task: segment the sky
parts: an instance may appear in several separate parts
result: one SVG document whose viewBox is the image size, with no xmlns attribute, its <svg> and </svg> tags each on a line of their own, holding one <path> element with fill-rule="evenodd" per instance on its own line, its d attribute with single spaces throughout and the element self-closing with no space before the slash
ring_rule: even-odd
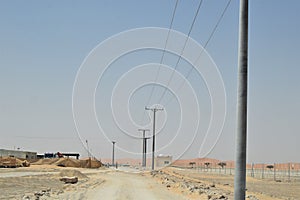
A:
<svg viewBox="0 0 300 200">
<path fill-rule="evenodd" d="M 35 151 L 39 153 L 50 152 L 79 152 L 83 157 L 87 156 L 87 147 L 96 158 L 111 158 L 112 140 L 116 141 L 116 158 L 140 158 L 141 142 L 139 128 L 149 128 L 148 136 L 152 135 L 153 112 L 144 110 L 145 106 L 165 108 L 156 113 L 157 130 L 156 145 L 158 154 L 173 155 L 175 159 L 182 158 L 192 158 L 205 156 L 222 160 L 234 160 L 235 149 L 237 80 L 239 0 L 232 0 L 221 22 L 198 62 L 193 63 L 208 39 L 228 1 L 224 0 L 203 0 L 202 4 L 181 59 L 177 62 L 200 1 L 179 1 L 177 7 L 170 36 L 166 46 L 170 51 L 163 51 L 176 0 L 130 1 L 16 1 L 1 1 L 0 12 L 0 142 L 0 148 Z M 299 17 L 300 2 L 296 0 L 283 1 L 275 0 L 251 0 L 249 10 L 249 64 L 248 127 L 247 162 L 300 162 L 299 152 L 300 128 L 299 118 L 300 108 L 299 50 L 300 44 L 300 24 Z M 149 44 L 157 48 L 142 48 L 120 55 L 121 50 L 136 44 Z M 108 57 L 119 52 L 118 56 L 107 65 L 102 65 Z M 200 68 L 200 74 L 195 70 L 186 78 L 191 67 Z M 157 69 L 164 53 L 164 58 L 156 80 Z M 148 140 L 148 153 L 152 142 Z M 204 73 L 213 73 L 212 77 Z M 83 108 L 80 103 L 87 104 Z M 159 100 L 164 91 L 163 99 Z M 89 71 L 93 66 L 95 71 Z M 146 31 L 141 34 L 138 30 Z"/>
</svg>

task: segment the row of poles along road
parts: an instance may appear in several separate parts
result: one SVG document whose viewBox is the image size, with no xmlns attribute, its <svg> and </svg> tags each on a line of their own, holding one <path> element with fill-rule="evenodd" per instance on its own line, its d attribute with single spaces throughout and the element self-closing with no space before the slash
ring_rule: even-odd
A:
<svg viewBox="0 0 300 200">
<path fill-rule="evenodd" d="M 153 112 L 153 127 L 152 144 L 152 170 L 154 170 L 155 149 L 155 129 L 156 117 L 156 113 L 157 111 L 161 111 L 165 110 L 162 108 L 152 107 L 154 108 L 146 107 L 145 106 L 145 110 L 149 110 Z M 138 131 L 142 131 L 143 135 L 142 140 L 143 138 L 142 156 L 142 167 L 146 167 L 146 162 L 147 140 L 151 138 L 152 137 L 146 137 L 146 132 L 151 130 L 147 129 L 138 129 Z M 113 146 L 112 155 L 112 166 L 115 166 L 115 145 L 116 141 L 112 141 Z"/>
</svg>

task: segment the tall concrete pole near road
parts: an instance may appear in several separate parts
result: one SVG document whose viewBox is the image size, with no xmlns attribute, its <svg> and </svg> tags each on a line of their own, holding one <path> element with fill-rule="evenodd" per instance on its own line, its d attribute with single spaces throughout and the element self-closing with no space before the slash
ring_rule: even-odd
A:
<svg viewBox="0 0 300 200">
<path fill-rule="evenodd" d="M 112 166 L 115 166 L 115 161 L 114 163 L 115 155 L 115 143 L 117 142 L 113 141 L 112 142 L 113 146 L 112 153 Z"/>
<path fill-rule="evenodd" d="M 146 156 L 147 154 L 147 140 L 151 138 L 149 137 L 145 137 L 144 140 L 144 145 L 145 143 L 144 148 L 145 155 L 144 160 L 144 167 L 146 167 L 147 166 L 146 161 L 147 163 L 146 159 L 147 160 Z"/>
<path fill-rule="evenodd" d="M 247 134 L 247 90 L 248 68 L 248 0 L 240 0 L 240 5 L 239 28 L 239 42 L 238 75 L 238 85 L 237 108 L 237 122 L 236 145 L 235 167 L 234 188 L 234 200 L 245 200 L 246 182 L 246 156 Z"/>
<path fill-rule="evenodd" d="M 148 129 L 138 129 L 138 131 L 142 131 L 143 132 L 143 136 L 142 141 L 143 141 L 142 150 L 142 167 L 145 167 L 146 165 L 146 141 L 145 132 L 150 130 Z"/>
<path fill-rule="evenodd" d="M 161 111 L 164 109 L 162 108 L 155 108 L 157 107 L 151 108 L 145 107 L 145 110 L 149 110 L 153 111 L 153 132 L 152 141 L 153 139 L 152 148 L 152 170 L 154 170 L 154 166 L 155 152 L 155 124 L 156 118 L 155 120 L 156 114 L 157 111 Z"/>
</svg>

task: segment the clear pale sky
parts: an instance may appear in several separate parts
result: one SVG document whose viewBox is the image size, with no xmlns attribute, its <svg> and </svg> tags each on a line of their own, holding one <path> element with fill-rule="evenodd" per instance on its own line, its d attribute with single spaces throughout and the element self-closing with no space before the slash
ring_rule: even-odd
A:
<svg viewBox="0 0 300 200">
<path fill-rule="evenodd" d="M 110 67 L 99 83 L 95 96 L 97 117 L 103 124 L 104 133 L 109 136 L 109 141 L 101 133 L 97 134 L 85 132 L 80 134 L 82 143 L 78 136 L 73 119 L 72 108 L 72 91 L 77 72 L 88 53 L 101 42 L 114 35 L 133 28 L 152 27 L 169 28 L 175 0 L 133 1 L 21 1 L 7 0 L 0 3 L 0 114 L 0 148 L 36 151 L 40 153 L 49 152 L 79 152 L 84 156 L 88 155 L 83 145 L 87 139 L 91 151 L 97 158 L 109 158 L 111 154 L 111 140 L 117 140 L 117 157 L 129 157 L 136 158 L 141 156 L 120 150 L 124 149 L 139 153 L 141 148 L 141 141 L 126 137 L 114 126 L 110 108 L 111 92 L 119 78 L 125 73 L 137 65 L 159 62 L 162 52 L 153 50 L 145 50 L 122 57 Z M 296 0 L 281 1 L 277 0 L 250 0 L 249 47 L 248 162 L 279 162 L 300 161 L 299 153 L 300 129 L 299 117 L 300 109 L 299 49 L 300 45 L 300 2 Z M 225 124 L 220 138 L 214 149 L 206 156 L 224 160 L 233 160 L 235 150 L 237 70 L 238 24 L 239 0 L 232 0 L 227 12 L 206 49 L 218 68 L 223 79 L 226 95 L 226 106 L 227 110 Z M 199 156 L 199 149 L 203 139 L 202 131 L 207 130 L 211 107 L 208 92 L 201 76 L 193 75 L 188 79 L 196 92 L 201 113 L 200 130 L 191 147 L 186 152 L 179 142 L 168 146 L 167 150 L 158 152 L 172 155 L 172 152 L 181 151 L 185 159 Z M 192 39 L 204 45 L 227 2 L 226 0 L 204 0 L 191 34 Z M 199 2 L 195 0 L 187 1 L 179 1 L 172 29 L 187 34 Z M 139 124 L 142 120 L 145 106 L 151 87 L 147 86 L 135 92 L 128 103 L 132 119 Z M 162 137 L 157 143 L 158 148 L 169 141 L 179 122 L 177 117 L 179 103 L 175 101 L 166 107 L 168 119 L 161 133 Z M 164 64 L 174 68 L 177 57 L 168 53 Z M 188 64 L 181 61 L 178 73 L 186 73 Z M 157 119 L 159 124 L 166 115 L 160 114 Z M 193 136 L 185 132 L 187 140 L 191 141 Z M 163 91 L 161 87 L 155 87 L 158 93 Z M 135 136 L 142 135 L 136 131 Z M 154 98 L 151 104 L 156 103 Z M 154 97 L 160 95 L 155 93 Z"/>
</svg>

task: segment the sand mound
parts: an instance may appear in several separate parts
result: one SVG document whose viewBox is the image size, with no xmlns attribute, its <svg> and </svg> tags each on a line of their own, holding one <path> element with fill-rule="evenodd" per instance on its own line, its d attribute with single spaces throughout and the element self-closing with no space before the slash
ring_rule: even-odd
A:
<svg viewBox="0 0 300 200">
<path fill-rule="evenodd" d="M 96 160 L 88 159 L 84 159 L 86 160 L 80 160 L 81 164 L 82 167 L 85 168 L 98 168 L 102 166 L 102 163 L 100 161 Z"/>
<path fill-rule="evenodd" d="M 60 159 L 58 158 L 44 158 L 46 159 L 41 159 L 37 161 L 32 163 L 34 165 L 50 165 L 58 161 Z"/>
<path fill-rule="evenodd" d="M 30 163 L 26 160 L 23 161 L 17 158 L 13 157 L 0 157 L 0 167 L 9 167 L 13 168 L 18 167 L 29 167 L 30 165 Z"/>
<path fill-rule="evenodd" d="M 59 160 L 53 163 L 53 164 L 57 166 L 68 167 L 81 167 L 81 165 L 80 160 L 78 160 L 67 158 L 60 158 Z"/>
<path fill-rule="evenodd" d="M 83 179 L 89 178 L 87 176 L 79 171 L 75 170 L 66 170 L 68 169 L 61 171 L 59 174 L 59 176 L 64 177 L 77 177 Z"/>
<path fill-rule="evenodd" d="M 31 164 L 36 165 L 53 165 L 65 167 L 69 167 L 84 168 L 98 168 L 102 166 L 102 164 L 100 161 L 88 159 L 84 160 L 79 160 L 71 158 L 54 158 L 50 159 L 48 158 L 46 159 L 41 159 L 38 161 Z"/>
<path fill-rule="evenodd" d="M 102 166 L 102 163 L 100 161 L 96 160 L 92 160 L 91 163 L 91 168 L 98 168 Z"/>
</svg>

